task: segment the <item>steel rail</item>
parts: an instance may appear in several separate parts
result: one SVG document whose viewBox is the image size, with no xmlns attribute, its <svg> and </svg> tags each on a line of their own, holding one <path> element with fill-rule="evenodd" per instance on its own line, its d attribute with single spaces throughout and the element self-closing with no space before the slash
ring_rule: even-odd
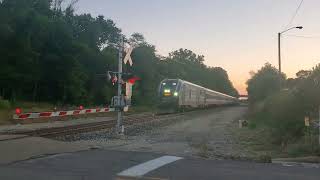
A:
<svg viewBox="0 0 320 180">
<path fill-rule="evenodd" d="M 112 129 L 115 127 L 116 123 L 116 119 L 111 119 L 113 120 L 102 121 L 98 122 L 88 123 L 59 127 L 45 128 L 33 130 L 22 131 L 14 132 L 10 132 L 6 134 L 15 134 L 33 136 L 50 138 L 51 137 L 65 136 L 67 135 L 78 134 L 87 132 L 91 132 L 106 129 Z M 156 122 L 166 120 L 168 120 L 179 117 L 184 114 L 180 114 L 160 115 L 156 116 L 152 114 L 148 113 L 146 114 L 141 114 L 125 116 L 125 121 L 124 125 L 129 126 L 134 125 L 138 125 L 146 123 Z"/>
</svg>

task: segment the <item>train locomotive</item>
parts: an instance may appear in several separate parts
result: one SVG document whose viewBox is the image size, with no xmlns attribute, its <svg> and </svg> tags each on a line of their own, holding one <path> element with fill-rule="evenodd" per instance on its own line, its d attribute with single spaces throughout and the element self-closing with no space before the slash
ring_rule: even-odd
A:
<svg viewBox="0 0 320 180">
<path fill-rule="evenodd" d="M 202 108 L 212 106 L 227 105 L 238 104 L 238 98 L 234 97 L 215 91 L 209 89 L 192 83 L 184 80 L 178 79 L 166 79 L 161 82 L 159 88 L 159 107 L 163 109 L 164 108 L 170 108 L 176 110 L 196 108 Z"/>
</svg>

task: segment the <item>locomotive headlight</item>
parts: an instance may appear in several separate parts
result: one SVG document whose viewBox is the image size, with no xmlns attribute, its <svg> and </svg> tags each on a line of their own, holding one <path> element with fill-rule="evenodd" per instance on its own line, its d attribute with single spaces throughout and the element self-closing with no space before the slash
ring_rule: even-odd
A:
<svg viewBox="0 0 320 180">
<path fill-rule="evenodd" d="M 174 96 L 178 96 L 178 92 L 174 92 Z"/>
<path fill-rule="evenodd" d="M 166 89 L 165 88 L 164 93 L 170 93 L 170 89 Z"/>
</svg>

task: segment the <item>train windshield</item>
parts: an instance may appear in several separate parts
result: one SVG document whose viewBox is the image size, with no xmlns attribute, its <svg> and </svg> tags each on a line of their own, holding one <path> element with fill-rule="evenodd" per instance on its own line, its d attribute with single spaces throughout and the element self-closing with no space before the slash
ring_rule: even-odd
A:
<svg viewBox="0 0 320 180">
<path fill-rule="evenodd" d="M 171 95 L 177 96 L 178 94 L 177 89 L 178 91 L 178 80 L 165 80 L 167 81 L 163 81 L 160 87 L 160 94 L 163 96 L 173 96 Z"/>
</svg>

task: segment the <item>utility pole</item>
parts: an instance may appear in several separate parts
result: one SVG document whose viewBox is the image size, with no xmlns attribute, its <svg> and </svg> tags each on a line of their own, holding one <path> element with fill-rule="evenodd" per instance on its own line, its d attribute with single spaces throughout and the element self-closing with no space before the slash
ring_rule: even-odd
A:
<svg viewBox="0 0 320 180">
<path fill-rule="evenodd" d="M 286 32 L 293 29 L 303 29 L 303 27 L 301 26 L 295 26 L 297 27 L 292 27 L 283 31 L 278 33 L 278 59 L 279 63 L 278 61 L 279 65 L 279 85 L 281 91 L 282 86 L 281 73 L 282 75 L 281 64 L 281 35 Z"/>
<path fill-rule="evenodd" d="M 318 124 L 319 134 L 319 146 L 320 144 L 320 105 L 319 108 L 319 120 Z"/>
<path fill-rule="evenodd" d="M 121 36 L 120 39 L 119 45 L 119 49 L 118 70 L 118 93 L 117 102 L 118 104 L 117 108 L 118 112 L 117 119 L 117 123 L 116 130 L 118 134 L 122 134 L 124 133 L 124 129 L 122 125 L 122 56 L 124 44 L 123 40 L 123 36 Z"/>
<path fill-rule="evenodd" d="M 282 87 L 281 83 L 282 85 L 281 80 L 281 33 L 278 33 L 278 59 L 279 73 L 279 83 L 280 91 Z"/>
</svg>

